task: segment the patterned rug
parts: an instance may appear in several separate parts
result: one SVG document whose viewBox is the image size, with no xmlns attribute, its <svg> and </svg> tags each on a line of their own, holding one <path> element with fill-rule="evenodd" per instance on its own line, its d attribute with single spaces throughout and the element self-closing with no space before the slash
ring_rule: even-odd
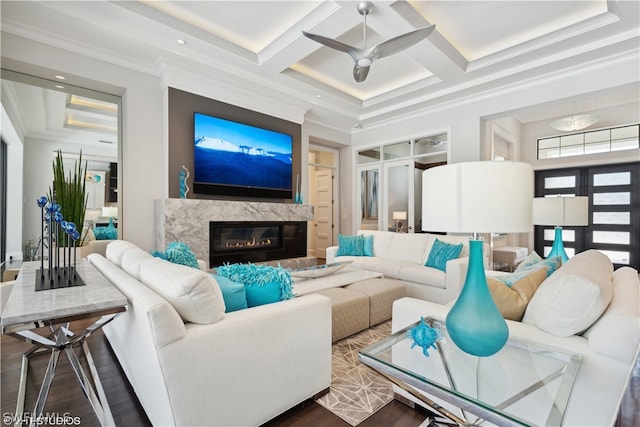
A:
<svg viewBox="0 0 640 427">
<path fill-rule="evenodd" d="M 360 363 L 357 358 L 359 350 L 390 335 L 391 329 L 391 321 L 388 321 L 337 342 L 332 347 L 332 379 L 330 391 L 316 400 L 321 405 L 341 418 L 351 425 L 356 426 L 374 413 L 393 399 L 393 389 L 391 383 L 377 374 L 370 368 Z"/>
</svg>

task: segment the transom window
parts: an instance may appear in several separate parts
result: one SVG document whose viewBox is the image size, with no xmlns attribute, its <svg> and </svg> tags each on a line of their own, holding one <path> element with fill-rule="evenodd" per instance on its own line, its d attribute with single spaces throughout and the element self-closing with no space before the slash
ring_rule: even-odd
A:
<svg viewBox="0 0 640 427">
<path fill-rule="evenodd" d="M 590 131 L 543 138 L 537 139 L 537 151 L 538 159 L 546 159 L 604 153 L 626 150 L 636 149 L 640 148 L 639 138 L 640 132 L 640 124 L 635 124 L 611 128 L 595 130 Z"/>
</svg>

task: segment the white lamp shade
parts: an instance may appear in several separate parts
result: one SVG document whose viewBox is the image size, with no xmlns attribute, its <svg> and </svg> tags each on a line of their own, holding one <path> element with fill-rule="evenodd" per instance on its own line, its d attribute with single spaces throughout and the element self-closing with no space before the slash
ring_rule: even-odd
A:
<svg viewBox="0 0 640 427">
<path fill-rule="evenodd" d="M 537 225 L 560 226 L 588 226 L 588 197 L 538 197 L 533 200 L 533 223 Z"/>
<path fill-rule="evenodd" d="M 103 207 L 102 210 L 102 216 L 105 217 L 117 217 L 118 215 L 118 208 L 116 207 Z"/>
<path fill-rule="evenodd" d="M 428 169 L 423 172 L 422 225 L 423 231 L 459 232 L 464 233 L 517 232 L 531 232 L 531 224 L 533 189 L 533 171 L 529 164 L 518 162 L 503 162 L 481 161 L 451 164 Z"/>
<path fill-rule="evenodd" d="M 405 211 L 393 211 L 392 216 L 393 219 L 396 220 L 406 220 L 407 216 L 407 212 Z"/>
</svg>

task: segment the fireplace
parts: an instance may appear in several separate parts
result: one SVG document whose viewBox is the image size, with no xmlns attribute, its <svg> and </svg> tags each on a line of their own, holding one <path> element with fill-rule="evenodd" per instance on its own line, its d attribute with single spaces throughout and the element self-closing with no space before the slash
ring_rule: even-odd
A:
<svg viewBox="0 0 640 427">
<path fill-rule="evenodd" d="M 209 222 L 210 249 L 209 254 L 211 268 L 226 263 L 264 262 L 281 259 L 302 257 L 306 257 L 307 221 L 294 222 L 284 221 L 241 221 L 237 222 L 221 221 Z"/>
</svg>

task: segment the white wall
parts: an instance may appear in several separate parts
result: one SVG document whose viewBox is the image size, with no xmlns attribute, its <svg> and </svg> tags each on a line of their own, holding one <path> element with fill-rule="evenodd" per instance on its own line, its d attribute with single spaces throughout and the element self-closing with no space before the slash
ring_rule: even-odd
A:
<svg viewBox="0 0 640 427">
<path fill-rule="evenodd" d="M 153 237 L 153 200 L 166 197 L 166 190 L 163 185 L 166 173 L 165 160 L 166 154 L 162 142 L 163 117 L 162 112 L 162 93 L 159 77 L 127 69 L 12 35 L 2 33 L 2 48 L 3 66 L 10 62 L 13 70 L 51 79 L 54 74 L 37 68 L 41 67 L 71 76 L 82 76 L 82 86 L 92 89 L 105 91 L 105 86 L 109 86 L 108 93 L 122 96 L 122 149 L 119 160 L 122 182 L 119 200 L 122 211 L 122 220 L 119 224 L 121 236 L 145 248 L 151 248 Z M 8 224 L 9 229 L 16 224 Z M 5 63 L 5 57 L 11 60 Z M 45 169 L 51 169 L 50 165 Z"/>
</svg>

